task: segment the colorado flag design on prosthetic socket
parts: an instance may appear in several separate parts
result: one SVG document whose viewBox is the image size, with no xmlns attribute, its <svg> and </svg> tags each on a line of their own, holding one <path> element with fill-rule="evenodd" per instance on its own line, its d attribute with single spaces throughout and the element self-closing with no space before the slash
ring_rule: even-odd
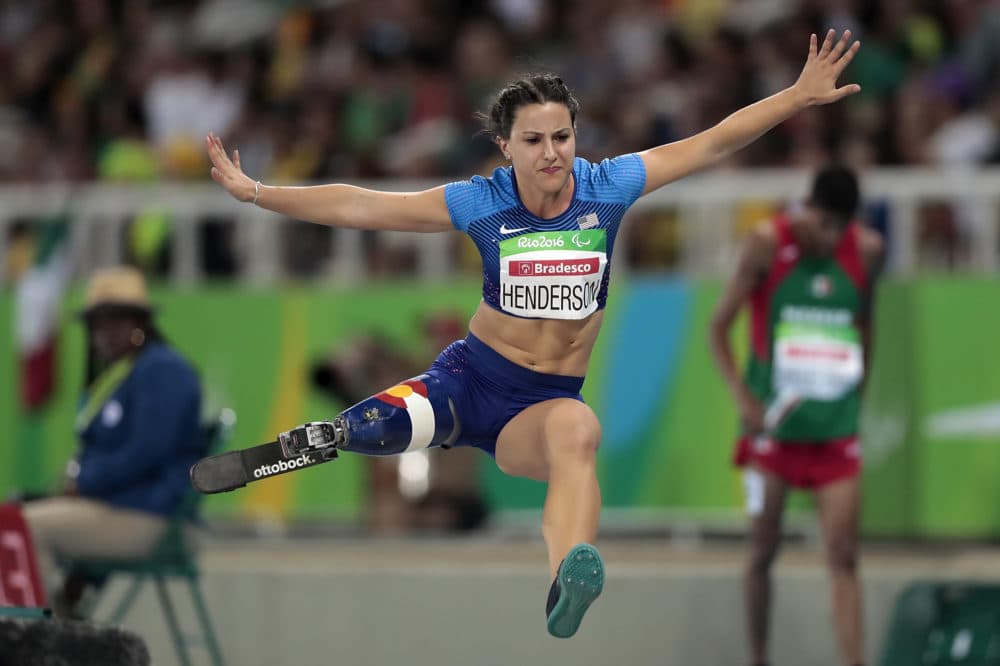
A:
<svg viewBox="0 0 1000 666">
<path fill-rule="evenodd" d="M 408 380 L 376 395 L 376 399 L 407 411 L 411 426 L 411 435 L 409 444 L 405 450 L 410 451 L 427 448 L 431 443 L 435 432 L 436 422 L 433 408 L 428 398 L 427 387 L 421 380 Z"/>
</svg>

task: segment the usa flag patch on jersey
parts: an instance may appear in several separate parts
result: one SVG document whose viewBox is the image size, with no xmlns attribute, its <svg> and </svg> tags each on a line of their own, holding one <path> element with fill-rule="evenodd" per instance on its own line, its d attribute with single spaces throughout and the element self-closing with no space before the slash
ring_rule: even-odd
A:
<svg viewBox="0 0 1000 666">
<path fill-rule="evenodd" d="M 596 213 L 591 213 L 584 216 L 577 218 L 576 222 L 581 230 L 591 229 L 599 225 L 599 220 Z"/>
</svg>

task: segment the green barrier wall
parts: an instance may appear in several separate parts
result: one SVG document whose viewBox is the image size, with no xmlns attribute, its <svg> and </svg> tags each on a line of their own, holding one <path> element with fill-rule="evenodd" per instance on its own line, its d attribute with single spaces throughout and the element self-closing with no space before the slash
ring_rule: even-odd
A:
<svg viewBox="0 0 1000 666">
<path fill-rule="evenodd" d="M 914 403 L 916 454 L 913 466 L 911 495 L 915 506 L 911 530 L 918 534 L 964 535 L 1000 534 L 1000 361 L 997 351 L 1000 340 L 1000 283 L 993 281 L 964 284 L 958 292 L 946 281 L 927 281 L 916 288 L 911 306 L 913 330 L 919 332 L 915 353 Z"/>
<path fill-rule="evenodd" d="M 861 425 L 864 436 L 864 462 L 865 468 L 863 505 L 864 525 L 867 533 L 890 537 L 904 536 L 911 532 L 914 512 L 912 476 L 915 445 L 914 429 L 915 383 L 917 375 L 914 365 L 916 341 L 910 322 L 914 293 L 919 287 L 897 283 L 882 284 L 877 304 L 874 353 L 865 395 Z"/>
<path fill-rule="evenodd" d="M 863 426 L 866 466 L 863 528 L 869 535 L 973 537 L 1000 536 L 1000 358 L 991 352 L 1000 338 L 1000 285 L 990 280 L 927 278 L 916 282 L 883 284 L 878 301 L 875 362 L 869 382 Z M 719 293 L 718 284 L 661 279 L 618 282 L 583 393 L 605 427 L 598 466 L 605 503 L 610 507 L 672 509 L 740 514 L 740 481 L 728 462 L 737 419 L 712 362 L 705 339 L 709 315 Z M 164 332 L 201 370 L 209 406 L 232 406 L 239 415 L 232 447 L 253 445 L 300 421 L 326 418 L 341 408 L 308 386 L 308 364 L 359 333 L 378 330 L 412 354 L 431 355 L 417 329 L 420 316 L 431 310 L 470 314 L 478 299 L 479 283 L 462 282 L 437 285 L 370 285 L 354 290 L 309 288 L 262 291 L 218 287 L 154 292 Z M 82 330 L 70 315 L 80 300 L 77 292 L 68 301 L 61 329 L 59 390 L 53 401 L 37 417 L 20 413 L 16 400 L 17 363 L 11 335 L 12 295 L 0 295 L 0 469 L 0 491 L 53 488 L 74 445 L 70 428 L 82 371 Z M 363 501 L 365 470 L 360 459 L 345 455 L 335 463 L 257 483 L 242 491 L 209 498 L 208 511 L 218 516 L 271 515 L 277 518 L 354 517 Z M 544 496 L 544 484 L 504 477 L 484 455 L 480 475 L 492 503 L 500 509 L 539 508 Z M 736 347 L 745 352 L 742 333 Z"/>
<path fill-rule="evenodd" d="M 993 352 L 1000 337 L 1000 283 L 988 279 L 924 278 L 917 282 L 884 284 L 878 303 L 876 353 L 863 422 L 866 463 L 864 513 L 864 529 L 869 535 L 928 537 L 995 537 L 1000 535 L 1000 369 L 1000 358 Z"/>
</svg>

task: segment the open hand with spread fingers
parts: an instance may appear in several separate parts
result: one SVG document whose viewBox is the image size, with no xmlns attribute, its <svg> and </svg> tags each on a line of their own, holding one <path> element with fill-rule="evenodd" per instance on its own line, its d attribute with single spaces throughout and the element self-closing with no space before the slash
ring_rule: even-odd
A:
<svg viewBox="0 0 1000 666">
<path fill-rule="evenodd" d="M 836 30 L 830 29 L 821 45 L 817 50 L 818 39 L 816 34 L 811 34 L 808 58 L 800 75 L 794 86 L 803 95 L 810 105 L 820 105 L 832 103 L 848 95 L 854 94 L 860 91 L 860 85 L 853 84 L 837 87 L 837 79 L 853 58 L 860 47 L 860 41 L 851 42 L 851 31 L 845 30 L 840 39 L 836 39 Z"/>
<path fill-rule="evenodd" d="M 243 202 L 249 202 L 254 200 L 256 182 L 244 173 L 241 168 L 240 159 L 238 150 L 234 150 L 231 160 L 228 156 L 220 138 L 213 133 L 209 133 L 206 137 L 206 145 L 207 153 L 213 165 L 210 172 L 212 178 L 229 192 L 236 199 Z"/>
</svg>

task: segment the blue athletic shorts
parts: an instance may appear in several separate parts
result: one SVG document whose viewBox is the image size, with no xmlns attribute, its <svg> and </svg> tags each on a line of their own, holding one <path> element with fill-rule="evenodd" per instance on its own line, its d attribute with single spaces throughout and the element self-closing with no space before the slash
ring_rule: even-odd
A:
<svg viewBox="0 0 1000 666">
<path fill-rule="evenodd" d="M 437 358 L 427 373 L 439 379 L 454 403 L 461 426 L 461 435 L 453 446 L 475 446 L 495 458 L 497 437 L 504 426 L 524 409 L 540 402 L 555 398 L 570 398 L 584 402 L 580 393 L 585 377 L 545 374 L 528 369 L 511 362 L 470 333 L 465 339 L 452 343 Z"/>
</svg>

